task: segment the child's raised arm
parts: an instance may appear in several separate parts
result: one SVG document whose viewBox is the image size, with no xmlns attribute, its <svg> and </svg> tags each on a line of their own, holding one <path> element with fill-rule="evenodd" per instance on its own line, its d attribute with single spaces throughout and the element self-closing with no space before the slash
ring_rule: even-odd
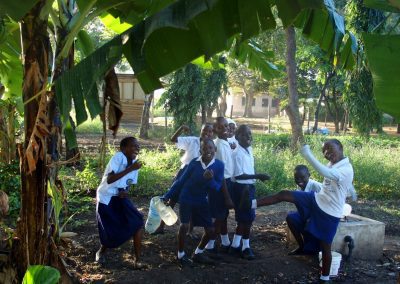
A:
<svg viewBox="0 0 400 284">
<path fill-rule="evenodd" d="M 171 138 L 171 142 L 176 143 L 178 142 L 178 138 L 182 133 L 183 132 L 187 132 L 191 129 L 188 126 L 184 125 L 183 125 L 179 127 L 176 131 Z"/>
<path fill-rule="evenodd" d="M 330 168 L 324 165 L 320 162 L 318 160 L 313 154 L 310 149 L 310 145 L 304 145 L 300 150 L 300 152 L 305 159 L 315 168 L 315 170 L 323 176 L 329 179 L 337 181 L 340 180 L 341 174 L 339 171 L 334 168 Z"/>
</svg>

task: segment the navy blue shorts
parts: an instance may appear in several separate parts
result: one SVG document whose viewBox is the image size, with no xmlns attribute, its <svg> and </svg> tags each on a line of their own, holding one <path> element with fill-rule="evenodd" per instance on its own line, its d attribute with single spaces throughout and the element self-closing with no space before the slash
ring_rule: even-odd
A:
<svg viewBox="0 0 400 284">
<path fill-rule="evenodd" d="M 306 231 L 305 230 L 305 226 L 307 222 L 307 220 L 303 220 L 303 219 L 298 212 L 289 212 L 287 216 L 287 221 L 291 223 L 294 228 L 292 228 L 302 235 L 304 242 L 304 244 L 303 251 L 307 253 L 313 254 L 317 253 L 321 250 L 319 242 L 320 241 L 313 236 L 313 235 Z"/>
<path fill-rule="evenodd" d="M 226 207 L 225 202 L 225 198 L 223 193 L 222 190 L 217 191 L 215 190 L 211 190 L 208 195 L 208 198 L 210 210 L 212 218 L 214 218 L 218 220 L 224 220 L 228 217 L 229 213 L 229 209 Z M 233 184 L 230 179 L 230 178 L 226 179 L 225 179 L 227 187 L 229 193 L 231 192 L 232 184 Z"/>
<path fill-rule="evenodd" d="M 179 209 L 179 214 L 181 223 L 186 224 L 192 221 L 193 226 L 204 227 L 213 227 L 211 215 L 209 207 L 207 203 L 196 205 L 198 204 L 192 204 L 184 202 L 181 201 Z"/>
<path fill-rule="evenodd" d="M 251 204 L 251 200 L 255 199 L 255 188 L 254 184 L 242 184 L 234 182 L 233 184 L 231 196 L 233 202 L 235 207 L 235 218 L 236 222 L 245 223 L 249 223 L 251 224 L 255 219 L 255 209 L 251 209 Z M 243 198 L 250 202 L 249 207 L 250 205 L 250 208 L 246 209 L 242 210 L 244 209 L 239 208 L 240 203 Z M 243 194 L 247 194 L 248 192 L 248 196 L 244 196 Z M 248 188 L 248 190 L 246 193 L 246 188 Z"/>
<path fill-rule="evenodd" d="M 321 210 L 316 202 L 315 197 L 315 193 L 313 192 L 294 191 L 293 194 L 298 212 L 302 220 L 306 220 L 304 230 L 308 232 L 316 238 L 329 244 L 331 244 L 333 240 L 337 230 L 339 224 L 340 218 L 335 217 L 328 214 Z"/>
<path fill-rule="evenodd" d="M 178 190 L 174 192 L 174 193 L 170 198 L 171 201 L 175 203 L 173 204 L 179 203 L 179 198 L 181 191 L 182 190 Z M 173 180 L 174 183 L 184 172 L 188 166 L 189 165 L 185 165 L 184 167 L 179 170 Z M 165 195 L 169 193 L 167 191 L 167 193 Z"/>
</svg>

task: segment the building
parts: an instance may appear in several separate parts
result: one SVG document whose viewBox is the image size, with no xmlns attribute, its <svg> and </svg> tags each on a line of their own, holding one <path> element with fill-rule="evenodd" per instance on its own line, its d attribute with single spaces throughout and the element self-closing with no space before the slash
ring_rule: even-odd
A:
<svg viewBox="0 0 400 284">
<path fill-rule="evenodd" d="M 140 123 L 145 99 L 145 94 L 140 85 L 135 75 L 133 74 L 117 74 L 119 84 L 120 94 L 120 99 L 122 107 L 123 116 L 121 122 L 129 122 Z"/>
<path fill-rule="evenodd" d="M 254 95 L 252 103 L 252 109 L 253 117 L 265 118 L 268 117 L 268 111 L 270 112 L 270 116 L 274 116 L 279 114 L 279 99 L 274 99 L 265 93 Z M 232 116 L 243 116 L 245 110 L 245 106 L 246 100 L 245 96 L 242 92 L 234 90 L 230 90 L 231 95 L 227 96 L 227 110 L 226 115 L 229 116 L 231 115 L 231 109 L 232 111 Z"/>
</svg>

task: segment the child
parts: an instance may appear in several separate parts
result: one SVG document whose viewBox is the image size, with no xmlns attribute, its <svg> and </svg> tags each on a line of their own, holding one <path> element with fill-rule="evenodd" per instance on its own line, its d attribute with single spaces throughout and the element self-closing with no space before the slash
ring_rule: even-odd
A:
<svg viewBox="0 0 400 284">
<path fill-rule="evenodd" d="M 214 141 L 216 148 L 216 153 L 215 158 L 223 162 L 224 164 L 224 177 L 225 181 L 221 190 L 219 191 L 211 191 L 209 195 L 209 203 L 212 217 L 215 219 L 214 223 L 216 235 L 221 235 L 221 249 L 224 251 L 228 251 L 230 244 L 227 228 L 227 218 L 229 214 L 229 208 L 233 208 L 233 204 L 229 194 L 231 187 L 231 178 L 233 175 L 233 163 L 231 146 L 227 140 L 229 133 L 229 128 L 227 120 L 223 117 L 217 117 L 213 127 L 215 133 L 217 137 Z M 215 239 L 210 239 L 210 240 L 206 247 L 207 251 L 215 255 L 217 251 L 215 247 Z"/>
<path fill-rule="evenodd" d="M 301 154 L 324 178 L 321 191 L 316 194 L 313 192 L 291 191 L 282 191 L 277 194 L 261 198 L 257 202 L 257 206 L 262 206 L 269 205 L 284 201 L 294 203 L 298 209 L 307 221 L 305 230 L 319 240 L 322 251 L 322 270 L 320 279 L 320 283 L 328 283 L 331 263 L 331 245 L 339 223 L 343 210 L 347 193 L 353 187 L 352 184 L 354 172 L 348 158 L 344 157 L 343 152 L 343 147 L 339 140 L 335 139 L 330 139 L 324 143 L 322 150 L 324 156 L 329 162 L 327 167 L 320 163 L 313 155 L 308 144 L 301 147 Z"/>
<path fill-rule="evenodd" d="M 174 195 L 176 191 L 180 192 L 179 199 L 180 206 L 179 211 L 180 219 L 181 223 L 178 234 L 178 253 L 177 257 L 181 266 L 191 265 L 192 261 L 205 264 L 215 264 L 212 260 L 203 253 L 206 245 L 210 238 L 215 238 L 215 234 L 212 222 L 210 210 L 207 199 L 207 195 L 213 191 L 220 191 L 223 181 L 224 165 L 221 161 L 214 159 L 215 151 L 215 145 L 211 139 L 203 139 L 201 143 L 201 156 L 192 160 L 185 171 L 180 177 L 172 186 L 164 198 L 168 201 Z M 204 227 L 204 233 L 200 242 L 193 255 L 192 260 L 187 257 L 184 251 L 185 236 L 188 229 L 190 219 L 194 226 L 200 226 Z"/>
<path fill-rule="evenodd" d="M 299 246 L 298 248 L 290 252 L 289 255 L 314 254 L 320 252 L 319 241 L 312 235 L 304 230 L 307 220 L 303 215 L 301 210 L 295 212 L 291 212 L 286 216 L 286 221 L 290 230 L 295 238 Z M 310 179 L 310 174 L 308 168 L 304 165 L 296 165 L 294 172 L 294 177 L 295 183 L 299 186 L 299 190 L 306 192 L 313 192 L 317 193 L 322 189 L 322 184 L 314 180 Z"/>
<path fill-rule="evenodd" d="M 235 137 L 236 128 L 236 124 L 235 121 L 229 118 L 227 118 L 229 129 L 228 141 L 230 145 L 232 150 L 234 150 L 238 144 L 238 142 Z"/>
<path fill-rule="evenodd" d="M 236 133 L 236 138 L 238 141 L 238 145 L 233 153 L 233 158 L 235 167 L 234 172 L 234 179 L 233 187 L 231 194 L 235 207 L 235 217 L 237 224 L 236 231 L 229 251 L 231 254 L 240 255 L 247 260 L 251 260 L 255 258 L 254 254 L 250 248 L 249 239 L 252 222 L 255 220 L 255 206 L 251 206 L 255 203 L 255 189 L 254 184 L 257 179 L 264 181 L 271 179 L 268 174 L 256 174 L 254 168 L 254 158 L 252 152 L 252 137 L 250 128 L 246 125 L 240 125 Z M 242 248 L 240 248 L 240 242 L 242 239 Z"/>
<path fill-rule="evenodd" d="M 211 124 L 206 123 L 201 127 L 200 137 L 190 136 L 183 137 L 178 136 L 183 132 L 189 131 L 189 126 L 183 125 L 178 128 L 171 138 L 171 142 L 176 143 L 177 148 L 185 151 L 185 152 L 181 159 L 182 164 L 180 169 L 175 176 L 174 181 L 178 179 L 182 175 L 184 171 L 192 160 L 200 156 L 200 144 L 202 140 L 207 139 L 212 139 L 213 135 L 213 128 Z M 170 200 L 169 205 L 173 208 L 178 201 L 180 192 L 176 191 L 174 195 L 170 196 Z M 164 232 L 165 222 L 161 221 L 160 225 L 157 229 L 153 234 L 161 234 Z M 194 237 L 192 233 L 193 227 L 191 226 L 188 233 L 189 237 Z"/>
<path fill-rule="evenodd" d="M 141 241 L 143 229 L 143 216 L 134 206 L 128 197 L 128 192 L 130 185 L 137 183 L 138 171 L 142 165 L 136 158 L 140 148 L 138 142 L 135 137 L 126 137 L 120 141 L 120 151 L 113 156 L 106 167 L 101 183 L 97 190 L 97 210 L 96 214 L 101 245 L 100 249 L 96 253 L 95 261 L 100 262 L 104 262 L 104 253 L 107 248 L 115 248 L 123 244 L 133 236 L 135 258 L 134 265 L 135 269 L 145 268 L 143 264 L 139 262 L 141 250 Z"/>
</svg>

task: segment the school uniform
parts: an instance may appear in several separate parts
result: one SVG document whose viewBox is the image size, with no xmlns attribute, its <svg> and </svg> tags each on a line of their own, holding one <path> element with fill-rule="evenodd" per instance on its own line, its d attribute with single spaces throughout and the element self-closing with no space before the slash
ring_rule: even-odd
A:
<svg viewBox="0 0 400 284">
<path fill-rule="evenodd" d="M 177 192 L 180 192 L 179 197 L 179 204 L 180 202 L 179 213 L 181 223 L 188 223 L 191 219 L 193 226 L 212 227 L 212 218 L 207 198 L 207 195 L 215 191 L 220 191 L 223 182 L 224 164 L 220 161 L 214 158 L 208 165 L 204 165 L 201 156 L 192 160 L 182 175 L 173 184 L 171 188 L 165 196 L 168 199 Z M 213 178 L 207 179 L 203 176 L 206 169 L 213 170 Z"/>
<path fill-rule="evenodd" d="M 227 142 L 228 140 L 229 144 L 233 144 L 236 145 L 236 148 L 239 144 L 236 138 L 234 137 L 236 136 L 232 136 L 232 137 L 227 138 Z"/>
<path fill-rule="evenodd" d="M 215 158 L 223 162 L 224 166 L 224 177 L 227 187 L 228 192 L 230 193 L 232 189 L 232 183 L 231 179 L 233 175 L 234 166 L 233 162 L 232 153 L 233 152 L 228 141 L 217 137 L 214 141 L 216 148 Z M 225 197 L 222 191 L 211 191 L 209 195 L 209 203 L 211 211 L 212 217 L 218 220 L 223 220 L 227 218 L 229 214 L 229 210 L 225 204 Z"/>
<path fill-rule="evenodd" d="M 299 211 L 293 212 L 293 211 L 288 213 L 287 218 L 291 223 L 296 231 L 300 233 L 303 237 L 304 243 L 303 251 L 306 253 L 312 254 L 316 253 L 320 251 L 320 247 L 319 242 L 314 236 L 305 230 L 305 227 L 307 223 L 306 215 L 305 217 L 304 214 L 300 214 Z M 322 184 L 312 179 L 309 179 L 305 188 L 303 192 L 312 192 L 317 193 L 322 189 Z M 297 191 L 302 191 L 302 189 L 298 187 Z"/>
<path fill-rule="evenodd" d="M 190 162 L 195 158 L 199 157 L 200 155 L 200 139 L 199 137 L 191 136 L 187 136 L 185 137 L 178 137 L 177 140 L 176 146 L 177 148 L 185 151 L 183 155 L 180 160 L 181 162 L 181 166 L 174 179 L 175 182 L 183 173 L 187 167 Z M 179 200 L 179 196 L 180 192 L 175 192 L 175 194 L 170 196 L 170 199 L 174 201 L 176 204 Z"/>
<path fill-rule="evenodd" d="M 329 162 L 325 168 L 312 154 L 310 150 L 304 150 L 303 146 L 302 154 L 314 167 L 319 173 L 324 175 L 324 179 L 320 193 L 308 192 L 293 192 L 295 204 L 302 219 L 307 221 L 304 230 L 308 232 L 319 240 L 321 240 L 327 243 L 332 243 L 334 237 L 340 220 L 348 191 L 352 184 L 354 172 L 348 158 L 344 158 L 333 165 Z"/>
<path fill-rule="evenodd" d="M 110 172 L 118 173 L 123 171 L 128 165 L 128 161 L 125 155 L 121 152 L 117 152 L 111 159 L 107 165 L 101 182 L 97 190 L 97 198 L 96 215 L 98 226 L 100 240 L 101 244 L 108 248 L 114 248 L 119 246 L 131 238 L 136 232 L 142 228 L 144 224 L 142 215 L 128 198 L 122 198 L 118 197 L 119 192 L 123 190 L 128 190 L 131 184 L 136 184 L 138 177 L 138 170 L 133 171 L 116 181 L 110 184 L 107 183 L 107 178 Z"/>
<path fill-rule="evenodd" d="M 255 187 L 254 185 L 256 181 L 255 179 L 251 179 L 239 180 L 234 178 L 244 174 L 251 175 L 255 175 L 254 164 L 254 158 L 252 150 L 252 147 L 245 148 L 239 145 L 236 148 L 233 152 L 234 170 L 234 175 L 232 179 L 234 181 L 231 195 L 233 202 L 235 206 L 235 218 L 237 222 L 244 223 L 252 223 L 255 218 L 255 209 L 251 207 L 251 201 L 255 199 Z"/>
</svg>

